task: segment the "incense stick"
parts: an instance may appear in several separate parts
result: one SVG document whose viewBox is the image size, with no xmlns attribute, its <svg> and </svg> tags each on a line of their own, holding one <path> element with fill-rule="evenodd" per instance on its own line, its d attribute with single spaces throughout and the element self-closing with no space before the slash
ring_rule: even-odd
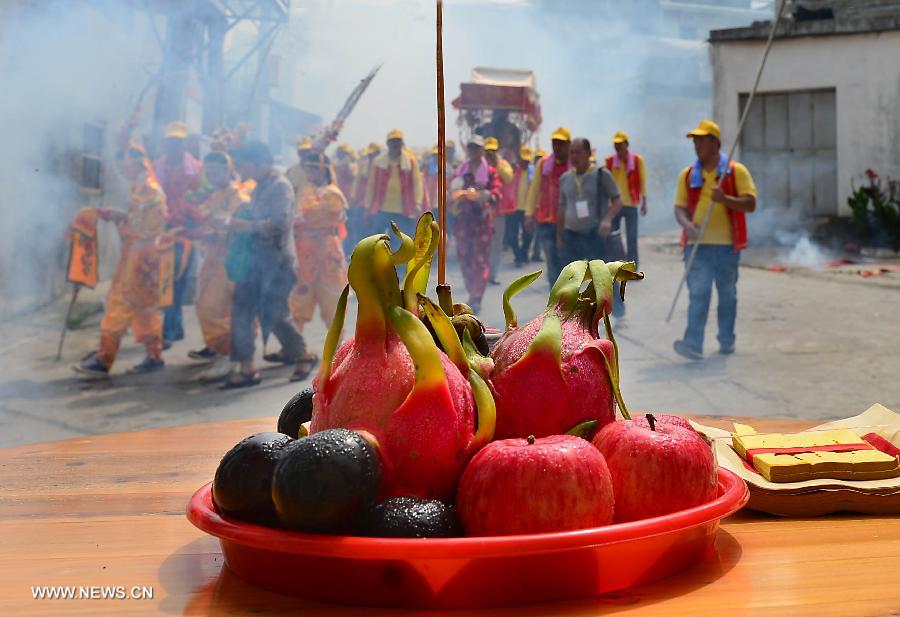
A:
<svg viewBox="0 0 900 617">
<path fill-rule="evenodd" d="M 437 0 L 436 64 L 437 74 L 438 145 L 438 186 L 437 203 L 439 227 L 438 286 L 446 285 L 446 266 L 447 224 L 446 201 L 447 192 L 445 126 L 444 91 L 443 57 L 442 40 L 442 16 L 443 0 Z"/>
</svg>

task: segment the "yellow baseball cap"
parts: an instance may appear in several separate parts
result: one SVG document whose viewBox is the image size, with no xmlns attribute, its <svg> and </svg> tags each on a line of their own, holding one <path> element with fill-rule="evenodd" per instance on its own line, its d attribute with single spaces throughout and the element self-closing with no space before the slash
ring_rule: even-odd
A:
<svg viewBox="0 0 900 617">
<path fill-rule="evenodd" d="M 365 149 L 365 154 L 369 154 L 376 153 L 380 152 L 382 148 L 380 144 L 373 142 Z"/>
<path fill-rule="evenodd" d="M 533 153 L 531 148 L 526 145 L 522 145 L 519 150 L 519 158 L 522 160 L 529 161 L 529 162 L 533 160 Z"/>
<path fill-rule="evenodd" d="M 398 139 L 403 140 L 404 136 L 403 132 L 399 129 L 393 129 L 387 134 L 386 141 L 389 141 L 393 139 Z"/>
<path fill-rule="evenodd" d="M 178 138 L 183 139 L 188 136 L 188 128 L 186 123 L 182 121 L 173 121 L 166 125 L 164 135 L 165 138 Z"/>
<path fill-rule="evenodd" d="M 558 141 L 571 142 L 571 132 L 565 127 L 561 126 L 555 130 L 551 136 L 551 140 Z"/>
<path fill-rule="evenodd" d="M 499 143 L 497 139 L 493 137 L 490 137 L 485 140 L 484 147 L 486 151 L 499 151 Z"/>
<path fill-rule="evenodd" d="M 338 146 L 338 150 L 344 152 L 348 154 L 353 154 L 354 152 L 353 148 L 348 145 L 350 144 L 343 143 Z"/>
<path fill-rule="evenodd" d="M 313 140 L 309 137 L 301 137 L 298 141 L 296 145 L 296 150 L 311 150 L 313 146 Z"/>
<path fill-rule="evenodd" d="M 434 147 L 433 145 L 432 151 L 431 149 L 432 154 L 438 154 L 439 152 L 439 148 L 436 144 Z"/>
<path fill-rule="evenodd" d="M 701 136 L 712 136 L 719 140 L 721 137 L 720 126 L 713 121 L 704 119 L 700 121 L 700 122 L 696 128 L 688 133 L 686 137 L 691 138 Z"/>
<path fill-rule="evenodd" d="M 548 155 L 546 151 L 542 149 L 538 149 L 535 155 L 539 158 L 544 158 Z"/>
<path fill-rule="evenodd" d="M 630 141 L 628 134 L 624 131 L 618 131 L 613 138 L 613 143 L 616 144 L 625 143 Z"/>
</svg>

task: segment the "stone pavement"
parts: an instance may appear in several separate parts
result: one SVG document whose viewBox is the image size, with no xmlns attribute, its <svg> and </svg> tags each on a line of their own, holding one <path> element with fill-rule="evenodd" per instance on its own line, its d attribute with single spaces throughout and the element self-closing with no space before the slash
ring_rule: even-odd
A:
<svg viewBox="0 0 900 617">
<path fill-rule="evenodd" d="M 740 269 L 737 354 L 727 357 L 717 354 L 714 312 L 707 331 L 706 359 L 692 364 L 672 352 L 672 341 L 680 336 L 685 325 L 686 295 L 669 325 L 664 320 L 684 266 L 678 257 L 652 237 L 642 244 L 645 281 L 628 285 L 627 319 L 617 330 L 621 351 L 623 393 L 632 411 L 647 410 L 727 415 L 782 416 L 819 420 L 858 414 L 875 401 L 900 410 L 900 310 L 900 290 L 893 285 L 869 285 L 861 276 L 807 276 L 790 271 L 778 273 L 748 266 Z M 202 347 L 192 306 L 185 308 L 189 338 L 166 352 L 167 369 L 146 377 L 125 375 L 124 370 L 141 359 L 143 350 L 127 337 L 110 381 L 86 384 L 78 380 L 69 367 L 97 345 L 97 326 L 69 332 L 62 363 L 54 360 L 66 298 L 56 304 L 16 321 L 0 323 L 0 446 L 159 426 L 257 416 L 276 416 L 287 399 L 305 384 L 289 384 L 290 367 L 265 367 L 261 387 L 226 392 L 193 381 L 200 367 L 186 356 L 187 350 Z M 540 312 L 546 302 L 547 284 L 541 280 L 513 300 L 522 323 Z M 490 287 L 482 309 L 489 325 L 502 326 L 501 287 Z M 317 321 L 305 332 L 310 349 L 321 350 L 325 327 Z M 501 279 L 504 285 L 526 271 L 511 268 L 509 255 Z M 458 301 L 467 299 L 452 263 L 451 280 Z M 355 317 L 348 315 L 346 334 L 350 335 Z M 270 341 L 269 350 L 274 351 L 278 343 Z"/>
</svg>

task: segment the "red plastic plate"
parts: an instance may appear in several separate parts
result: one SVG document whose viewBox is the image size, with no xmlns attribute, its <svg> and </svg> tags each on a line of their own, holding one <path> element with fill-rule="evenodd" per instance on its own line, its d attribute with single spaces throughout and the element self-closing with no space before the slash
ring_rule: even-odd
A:
<svg viewBox="0 0 900 617">
<path fill-rule="evenodd" d="M 656 518 L 577 531 L 529 535 L 438 539 L 392 539 L 304 534 L 254 525 L 221 516 L 212 505 L 211 482 L 194 493 L 187 510 L 187 518 L 198 528 L 219 538 L 227 566 L 240 578 L 267 589 L 312 600 L 345 604 L 414 608 L 470 608 L 521 604 L 593 596 L 637 585 L 671 575 L 703 559 L 713 544 L 720 520 L 740 509 L 749 499 L 746 484 L 732 472 L 718 468 L 718 498 L 703 505 Z"/>
</svg>

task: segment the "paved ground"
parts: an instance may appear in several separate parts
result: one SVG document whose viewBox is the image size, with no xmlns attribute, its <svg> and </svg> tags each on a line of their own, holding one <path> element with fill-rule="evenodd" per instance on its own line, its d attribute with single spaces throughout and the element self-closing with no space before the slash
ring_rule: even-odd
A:
<svg viewBox="0 0 900 617">
<path fill-rule="evenodd" d="M 642 267 L 648 278 L 629 287 L 627 324 L 618 331 L 622 357 L 624 395 L 633 410 L 663 410 L 727 415 L 772 416 L 825 419 L 857 414 L 876 401 L 900 410 L 900 325 L 897 320 L 900 303 L 900 280 L 896 273 L 873 278 L 796 270 L 773 272 L 756 267 L 742 267 L 739 285 L 738 350 L 731 358 L 718 355 L 713 318 L 707 333 L 707 360 L 690 364 L 674 354 L 671 345 L 684 329 L 686 305 L 682 301 L 670 325 L 664 321 L 683 267 L 667 238 L 648 238 L 643 246 Z M 87 385 L 76 379 L 69 366 L 96 346 L 97 326 L 69 332 L 62 362 L 54 361 L 64 301 L 26 318 L 0 324 L 0 359 L 0 446 L 166 425 L 278 414 L 284 402 L 299 388 L 287 381 L 290 368 L 268 368 L 260 388 L 227 393 L 192 380 L 200 368 L 185 356 L 189 349 L 201 347 L 192 308 L 187 309 L 189 338 L 166 353 L 167 370 L 150 376 L 127 376 L 122 371 L 142 358 L 142 350 L 127 340 L 110 381 Z M 516 298 L 515 303 L 522 321 L 539 312 L 545 301 L 547 285 L 537 284 Z M 483 308 L 490 324 L 501 326 L 500 287 L 491 288 Z M 325 329 L 318 323 L 306 333 L 310 348 L 321 349 Z M 523 273 L 508 266 L 502 277 L 504 284 Z M 463 289 L 457 277 L 450 280 L 456 290 Z"/>
</svg>

